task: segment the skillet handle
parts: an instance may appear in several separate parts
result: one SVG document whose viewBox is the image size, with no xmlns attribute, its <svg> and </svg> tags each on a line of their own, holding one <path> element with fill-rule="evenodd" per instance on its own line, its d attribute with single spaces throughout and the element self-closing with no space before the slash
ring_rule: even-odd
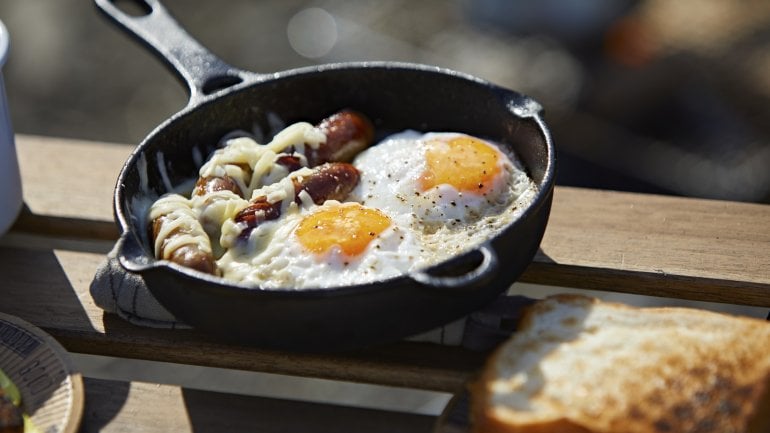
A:
<svg viewBox="0 0 770 433">
<path fill-rule="evenodd" d="M 127 32 L 152 49 L 188 87 L 189 95 L 188 106 L 196 105 L 199 101 L 207 96 L 246 81 L 258 80 L 262 75 L 234 68 L 206 49 L 184 30 L 158 0 L 120 0 L 124 3 L 131 2 L 145 14 L 134 16 L 123 11 L 115 4 L 118 0 L 94 0 L 96 5 L 104 14 L 122 27 Z"/>
<path fill-rule="evenodd" d="M 497 255 L 492 247 L 488 244 L 481 244 L 474 252 L 481 255 L 481 262 L 473 269 L 461 275 L 455 276 L 440 276 L 432 275 L 424 271 L 419 271 L 408 274 L 412 279 L 423 285 L 446 290 L 462 290 L 477 287 L 477 284 L 482 283 L 496 274 L 499 269 L 499 261 Z"/>
</svg>

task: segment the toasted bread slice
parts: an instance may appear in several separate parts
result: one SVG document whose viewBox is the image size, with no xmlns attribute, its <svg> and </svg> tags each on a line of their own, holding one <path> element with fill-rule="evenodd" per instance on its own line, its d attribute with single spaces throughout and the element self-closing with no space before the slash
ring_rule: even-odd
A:
<svg viewBox="0 0 770 433">
<path fill-rule="evenodd" d="M 524 316 L 517 332 L 491 356 L 480 377 L 471 387 L 471 421 L 476 433 L 522 432 L 527 433 L 681 433 L 770 432 L 770 324 L 761 320 L 735 317 L 700 310 L 680 308 L 637 308 L 574 295 L 558 295 L 535 303 Z"/>
</svg>

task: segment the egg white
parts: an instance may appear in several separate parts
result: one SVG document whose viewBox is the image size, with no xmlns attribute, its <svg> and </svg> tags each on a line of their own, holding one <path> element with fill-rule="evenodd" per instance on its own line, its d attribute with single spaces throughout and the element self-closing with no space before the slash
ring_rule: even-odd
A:
<svg viewBox="0 0 770 433">
<path fill-rule="evenodd" d="M 254 239 L 266 238 L 268 242 L 261 242 L 258 249 L 245 255 L 239 255 L 235 249 L 231 250 L 218 262 L 225 278 L 265 288 L 323 288 L 357 284 L 381 280 L 404 274 L 414 267 L 423 265 L 422 249 L 413 233 L 395 221 L 372 241 L 362 253 L 354 257 L 347 257 L 338 246 L 319 256 L 307 250 L 300 242 L 295 233 L 303 218 L 312 212 L 344 204 L 334 201 L 328 201 L 321 206 L 316 206 L 284 215 L 281 219 L 260 225 L 250 236 Z"/>
<path fill-rule="evenodd" d="M 352 163 L 361 171 L 361 181 L 349 199 L 381 210 L 415 234 L 423 248 L 424 263 L 433 264 L 471 248 L 495 235 L 517 217 L 534 197 L 537 189 L 516 158 L 494 142 L 484 141 L 498 152 L 498 174 L 483 195 L 459 191 L 451 185 L 443 184 L 423 192 L 419 188 L 419 179 L 426 169 L 425 153 L 426 145 L 430 140 L 439 139 L 447 141 L 464 134 L 452 133 L 421 133 L 409 130 L 392 135 L 358 155 Z"/>
<path fill-rule="evenodd" d="M 494 143 L 487 142 L 498 154 L 498 175 L 482 193 L 461 192 L 446 183 L 423 192 L 419 187 L 419 180 L 426 169 L 425 144 L 434 139 L 449 140 L 462 134 L 450 133 L 423 133 L 406 131 L 388 138 L 358 155 L 353 162 L 360 172 L 362 179 L 346 201 L 377 209 L 390 218 L 392 224 L 370 242 L 362 253 L 353 257 L 346 256 L 338 246 L 322 254 L 314 254 L 302 245 L 295 233 L 303 218 L 315 211 L 345 204 L 330 200 L 319 206 L 309 200 L 293 201 L 293 185 L 288 177 L 256 191 L 253 195 L 267 195 L 271 201 L 284 200 L 281 219 L 262 223 L 251 232 L 247 249 L 237 248 L 239 226 L 230 219 L 223 224 L 221 241 L 227 252 L 216 262 L 225 279 L 263 288 L 285 288 L 296 289 L 337 287 L 384 280 L 435 264 L 472 248 L 499 233 L 519 215 L 533 199 L 537 189 L 514 156 Z M 243 207 L 243 200 L 236 209 Z"/>
</svg>

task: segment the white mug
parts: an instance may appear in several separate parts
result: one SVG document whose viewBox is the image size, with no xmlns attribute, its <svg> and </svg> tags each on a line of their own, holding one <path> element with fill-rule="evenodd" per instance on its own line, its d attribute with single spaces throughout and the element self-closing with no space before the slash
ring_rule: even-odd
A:
<svg viewBox="0 0 770 433">
<path fill-rule="evenodd" d="M 0 235 L 4 234 L 14 222 L 20 211 L 23 203 L 21 182 L 14 138 L 2 74 L 2 68 L 7 58 L 10 44 L 8 32 L 4 24 L 0 21 Z"/>
</svg>

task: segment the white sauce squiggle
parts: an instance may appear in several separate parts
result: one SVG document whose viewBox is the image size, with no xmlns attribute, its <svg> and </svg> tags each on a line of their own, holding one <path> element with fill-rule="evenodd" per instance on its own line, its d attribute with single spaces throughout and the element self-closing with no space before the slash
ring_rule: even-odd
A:
<svg viewBox="0 0 770 433">
<path fill-rule="evenodd" d="M 152 205 L 149 216 L 151 222 L 162 217 L 163 221 L 154 243 L 154 251 L 156 257 L 168 260 L 176 250 L 184 246 L 193 245 L 203 252 L 212 253 L 209 237 L 198 220 L 198 213 L 190 207 L 190 201 L 182 195 L 176 194 L 167 194 L 160 198 Z"/>
<path fill-rule="evenodd" d="M 156 257 L 168 259 L 175 250 L 185 245 L 195 244 L 203 251 L 212 253 L 216 256 L 223 255 L 224 248 L 219 239 L 225 236 L 225 245 L 231 245 L 236 232 L 241 230 L 226 222 L 232 220 L 237 213 L 249 205 L 248 201 L 229 191 L 216 191 L 188 198 L 176 193 L 166 194 L 154 202 L 149 209 L 149 222 L 163 216 L 165 219 L 154 245 Z M 316 149 L 326 140 L 326 135 L 309 123 L 301 122 L 288 127 L 276 135 L 270 143 L 263 145 L 246 136 L 229 139 L 225 147 L 217 150 L 198 172 L 201 178 L 230 176 L 249 199 L 253 193 L 264 185 L 281 184 L 283 189 L 271 192 L 270 199 L 292 201 L 288 198 L 288 189 L 294 186 L 279 183 L 289 174 L 287 169 L 274 163 L 284 151 L 291 150 L 306 164 L 306 159 L 301 155 L 306 146 Z M 173 191 L 166 169 L 164 155 L 158 152 L 157 167 L 166 190 Z M 146 160 L 143 153 L 139 158 L 140 182 L 147 185 Z M 310 169 L 306 169 L 295 172 L 299 174 L 307 173 Z M 250 173 L 242 167 L 250 167 Z"/>
</svg>

